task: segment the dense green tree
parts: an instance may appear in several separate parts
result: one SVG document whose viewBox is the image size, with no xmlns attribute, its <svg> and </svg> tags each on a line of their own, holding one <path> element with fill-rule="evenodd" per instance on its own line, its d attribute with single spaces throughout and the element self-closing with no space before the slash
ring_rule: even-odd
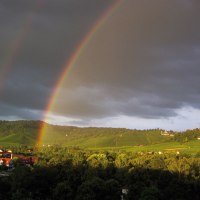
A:
<svg viewBox="0 0 200 200">
<path fill-rule="evenodd" d="M 98 200 L 106 199 L 119 200 L 122 193 L 122 188 L 128 189 L 128 195 L 124 194 L 124 198 L 128 200 L 149 199 L 175 200 L 178 199 L 200 200 L 200 158 L 196 156 L 186 155 L 182 154 L 178 155 L 167 153 L 161 155 L 144 153 L 140 155 L 129 152 L 114 150 L 110 151 L 98 150 L 85 150 L 78 148 L 64 148 L 56 146 L 49 148 L 46 147 L 39 150 L 32 149 L 34 156 L 38 157 L 38 161 L 32 166 L 27 167 L 17 163 L 13 171 L 6 171 L 6 168 L 0 170 L 0 199 L 15 200 L 19 199 L 24 200 L 55 200 L 59 199 L 82 200 L 86 199 Z M 21 148 L 17 148 L 22 154 L 26 154 L 28 146 Z M 4 171 L 1 175 L 1 170 Z M 5 172 L 7 175 L 3 176 Z"/>
<path fill-rule="evenodd" d="M 153 186 L 149 186 L 151 187 L 145 187 L 142 192 L 140 196 L 139 200 L 161 200 L 162 198 L 161 194 L 157 187 Z"/>
<path fill-rule="evenodd" d="M 105 186 L 105 182 L 102 179 L 95 177 L 94 178 L 86 181 L 80 186 L 77 192 L 76 200 L 101 200 L 105 198 L 106 190 Z"/>
<path fill-rule="evenodd" d="M 121 190 L 121 189 L 120 185 L 118 181 L 114 179 L 110 179 L 106 181 L 105 184 L 105 200 L 120 200 Z"/>
<path fill-rule="evenodd" d="M 69 183 L 66 181 L 62 181 L 64 182 L 59 182 L 56 186 L 53 191 L 53 199 L 58 200 L 69 200 L 73 199 L 73 192 L 71 188 Z"/>
</svg>

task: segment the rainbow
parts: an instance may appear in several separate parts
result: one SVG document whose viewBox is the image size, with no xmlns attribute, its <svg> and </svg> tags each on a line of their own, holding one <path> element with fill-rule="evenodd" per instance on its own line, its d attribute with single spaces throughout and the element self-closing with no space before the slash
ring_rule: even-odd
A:
<svg viewBox="0 0 200 200">
<path fill-rule="evenodd" d="M 36 146 L 39 147 L 41 146 L 43 137 L 46 131 L 46 129 L 47 125 L 46 125 L 45 121 L 47 121 L 47 117 L 54 105 L 59 93 L 62 86 L 70 70 L 78 60 L 80 56 L 87 47 L 94 36 L 106 23 L 111 16 L 115 13 L 125 0 L 117 0 L 107 8 L 105 12 L 102 14 L 82 40 L 73 53 L 70 58 L 66 63 L 63 68 L 64 69 L 61 73 L 60 77 L 55 85 L 51 94 L 47 105 L 42 119 L 42 123 L 39 130 L 38 135 L 36 142 Z"/>
</svg>

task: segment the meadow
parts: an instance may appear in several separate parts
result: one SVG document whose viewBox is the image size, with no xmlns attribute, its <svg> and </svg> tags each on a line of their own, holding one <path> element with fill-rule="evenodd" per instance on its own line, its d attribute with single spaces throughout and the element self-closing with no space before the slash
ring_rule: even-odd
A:
<svg viewBox="0 0 200 200">
<path fill-rule="evenodd" d="M 86 149 L 97 150 L 102 150 L 100 149 L 109 150 L 122 150 L 134 152 L 167 152 L 192 154 L 193 155 L 200 153 L 200 140 L 197 138 L 200 137 L 200 133 L 199 129 L 190 130 L 180 133 L 178 132 L 168 131 L 167 134 L 163 134 L 164 130 L 159 129 L 143 130 L 134 130 L 119 128 L 98 128 L 90 127 L 84 128 L 69 126 L 59 126 L 47 124 L 46 133 L 43 140 L 41 144 L 43 146 L 51 146 L 58 145 L 64 147 L 78 147 Z M 6 146 L 27 145 L 34 146 L 36 143 L 36 138 L 42 123 L 41 121 L 0 121 L 0 146 Z"/>
</svg>

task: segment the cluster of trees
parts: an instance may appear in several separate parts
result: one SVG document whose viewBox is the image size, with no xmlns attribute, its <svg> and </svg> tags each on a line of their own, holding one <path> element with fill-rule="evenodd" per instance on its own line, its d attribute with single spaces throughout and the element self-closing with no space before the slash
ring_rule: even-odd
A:
<svg viewBox="0 0 200 200">
<path fill-rule="evenodd" d="M 174 140 L 178 142 L 184 143 L 192 140 L 196 140 L 199 136 L 200 138 L 200 129 L 198 128 L 191 130 L 186 130 L 185 132 L 177 133 L 174 135 Z"/>
<path fill-rule="evenodd" d="M 0 199 L 17 200 L 60 200 L 64 199 L 85 200 L 121 200 L 122 189 L 127 189 L 128 193 L 124 194 L 124 199 L 131 200 L 136 200 L 179 199 L 200 199 L 200 158 L 185 155 L 165 154 L 160 155 L 156 154 L 145 154 L 141 155 L 130 152 L 120 151 L 92 151 L 74 148 L 49 147 L 51 148 L 43 148 L 39 150 L 32 149 L 34 154 L 38 156 L 38 161 L 31 167 L 19 165 L 16 159 L 15 164 L 15 168 L 8 177 L 0 177 L 1 192 L 0 193 Z M 27 152 L 27 148 L 21 148 L 24 154 Z"/>
<path fill-rule="evenodd" d="M 39 129 L 42 123 L 41 121 L 35 121 L 31 120 L 29 121 L 25 120 L 15 121 L 1 121 L 0 119 L 0 134 L 5 134 L 7 135 L 11 134 L 15 133 L 13 134 L 23 133 L 27 133 L 28 130 L 30 134 L 30 130 L 35 130 Z"/>
</svg>

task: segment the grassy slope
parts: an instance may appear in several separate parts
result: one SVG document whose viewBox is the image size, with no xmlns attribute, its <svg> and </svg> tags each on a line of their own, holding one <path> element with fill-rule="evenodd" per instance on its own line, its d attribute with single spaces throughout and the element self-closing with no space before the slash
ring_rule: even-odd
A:
<svg viewBox="0 0 200 200">
<path fill-rule="evenodd" d="M 37 121 L 16 121 L 12 122 L 6 121 L 0 121 L 0 144 L 3 145 L 19 145 L 17 144 L 31 145 L 35 143 L 35 138 L 36 140 L 38 130 L 40 123 Z"/>
<path fill-rule="evenodd" d="M 35 140 L 31 137 L 26 135 L 10 134 L 12 135 L 5 136 L 0 138 L 0 145 L 1 143 L 10 144 L 22 144 L 29 145 L 34 144 Z"/>
<path fill-rule="evenodd" d="M 53 127 L 49 126 L 47 130 L 47 132 L 46 136 L 43 141 L 44 144 L 61 143 L 64 145 L 70 146 L 91 147 L 113 147 L 124 146 L 145 145 L 158 143 L 168 141 L 170 138 L 163 136 L 160 135 L 160 131 L 158 130 L 141 131 L 124 129 L 104 128 L 88 128 L 64 127 L 58 131 Z"/>
<path fill-rule="evenodd" d="M 173 142 L 172 138 L 160 135 L 160 130 L 153 130 L 143 131 L 123 129 L 105 128 L 81 128 L 66 126 L 58 126 L 48 125 L 47 130 L 46 136 L 44 139 L 43 144 L 61 144 L 65 146 L 76 146 L 89 148 L 96 149 L 120 149 L 137 152 L 140 151 L 169 151 L 174 152 L 179 151 L 181 152 L 194 154 L 200 151 L 200 141 L 195 140 L 182 144 L 177 142 Z M 16 145 L 20 144 L 33 145 L 35 144 L 38 132 L 41 122 L 37 121 L 22 121 L 12 122 L 0 121 L 0 145 Z"/>
<path fill-rule="evenodd" d="M 191 141 L 186 143 L 180 144 L 181 143 L 170 141 L 172 142 L 167 142 L 156 144 L 149 145 L 145 146 L 123 146 L 114 148 L 109 147 L 101 148 L 92 148 L 90 149 L 96 150 L 100 149 L 111 150 L 120 150 L 136 152 L 160 152 L 158 151 L 165 152 L 169 152 L 174 153 L 178 152 L 183 153 L 195 155 L 195 154 L 200 153 L 200 141 L 198 140 L 194 140 L 196 141 Z"/>
<path fill-rule="evenodd" d="M 159 130 L 154 130 L 142 131 L 125 129 L 103 128 L 81 128 L 66 126 L 62 126 L 48 125 L 46 133 L 42 144 L 61 144 L 65 146 L 70 146 L 91 147 L 117 147 L 124 146 L 145 145 L 159 143 L 169 140 L 169 137 L 161 136 Z M 12 122 L 4 121 L 0 121 L 0 144 L 28 144 L 26 145 L 35 144 L 39 128 L 41 126 L 41 122 L 37 121 L 18 121 Z"/>
</svg>

